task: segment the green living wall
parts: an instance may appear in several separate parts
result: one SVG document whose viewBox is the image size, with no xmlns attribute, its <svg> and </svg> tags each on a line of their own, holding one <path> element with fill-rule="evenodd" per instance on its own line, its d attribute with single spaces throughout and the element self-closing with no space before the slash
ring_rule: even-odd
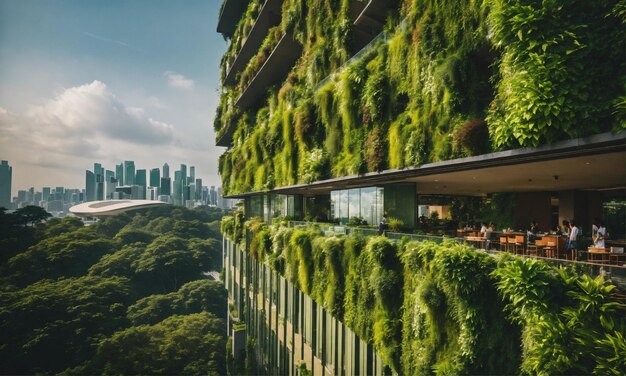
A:
<svg viewBox="0 0 626 376">
<path fill-rule="evenodd" d="M 393 242 L 384 237 L 326 236 L 316 229 L 297 229 L 278 226 L 268 227 L 260 218 L 244 222 L 241 217 L 224 217 L 221 227 L 228 238 L 237 240 L 251 256 L 269 265 L 324 307 L 366 341 L 373 344 L 384 363 L 395 373 L 407 375 L 424 374 L 464 375 L 469 374 L 608 374 L 621 375 L 626 367 L 626 306 L 613 285 L 602 277 L 593 279 L 572 269 L 557 269 L 541 261 L 510 256 L 497 259 L 467 246 L 454 243 L 414 242 Z"/>
<path fill-rule="evenodd" d="M 549 0 L 540 2 L 527 0 L 403 0 L 388 12 L 384 34 L 365 55 L 339 69 L 351 55 L 352 21 L 349 17 L 352 0 L 287 0 L 283 3 L 282 24 L 270 31 L 260 50 L 237 77 L 237 84 L 224 89 L 214 124 L 219 137 L 229 125 L 235 128 L 233 146 L 221 156 L 219 165 L 225 193 L 232 194 L 393 168 L 417 166 L 429 162 L 523 146 L 532 146 L 626 127 L 624 3 L 616 0 Z M 267 98 L 257 108 L 241 111 L 233 103 L 263 64 L 281 36 L 286 33 L 293 34 L 305 51 L 283 83 L 268 89 Z M 258 3 L 253 1 L 241 21 L 223 61 L 224 70 L 234 57 L 258 12 Z"/>
</svg>

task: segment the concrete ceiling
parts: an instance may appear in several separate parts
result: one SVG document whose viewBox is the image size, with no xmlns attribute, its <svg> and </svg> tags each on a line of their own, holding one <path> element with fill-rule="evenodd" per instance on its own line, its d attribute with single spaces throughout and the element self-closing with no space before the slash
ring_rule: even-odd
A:
<svg viewBox="0 0 626 376">
<path fill-rule="evenodd" d="M 526 192 L 571 190 L 575 189 L 588 190 L 619 188 L 626 189 L 626 155 L 623 151 L 607 154 L 591 155 L 555 160 L 526 163 L 421 176 L 403 180 L 417 183 L 417 193 L 425 194 L 482 195 L 497 192 Z"/>
</svg>

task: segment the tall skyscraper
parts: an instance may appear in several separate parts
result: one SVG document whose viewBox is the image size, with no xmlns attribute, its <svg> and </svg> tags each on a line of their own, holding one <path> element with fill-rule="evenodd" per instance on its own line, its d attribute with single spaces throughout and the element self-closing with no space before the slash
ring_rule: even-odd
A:
<svg viewBox="0 0 626 376">
<path fill-rule="evenodd" d="M 217 203 L 218 205 L 217 199 L 218 191 L 216 191 L 215 186 L 211 186 L 209 192 L 209 200 L 208 204 L 211 205 L 218 206 Z"/>
<path fill-rule="evenodd" d="M 159 187 L 160 185 L 160 172 L 159 168 L 154 168 L 150 170 L 150 186 L 155 187 Z"/>
<path fill-rule="evenodd" d="M 190 176 L 189 174 L 190 179 L 189 184 L 193 183 L 195 179 L 195 166 L 191 166 L 189 170 L 190 170 Z"/>
<path fill-rule="evenodd" d="M 50 187 L 43 187 L 42 190 L 42 200 L 44 201 L 48 201 L 49 197 L 50 197 L 51 189 Z"/>
<path fill-rule="evenodd" d="M 99 163 L 94 163 L 94 169 L 93 171 L 94 175 L 104 175 L 104 169 L 103 169 L 101 164 Z"/>
<path fill-rule="evenodd" d="M 162 170 L 162 174 L 164 178 L 170 178 L 170 173 L 169 166 L 166 162 L 163 166 Z"/>
<path fill-rule="evenodd" d="M 123 163 L 118 164 L 120 165 L 116 165 L 116 173 L 115 177 L 117 181 L 118 186 L 124 185 L 124 167 Z"/>
<path fill-rule="evenodd" d="M 168 195 L 168 196 L 172 194 L 171 189 L 171 178 L 167 177 L 162 177 L 160 180 L 160 194 L 163 195 Z"/>
<path fill-rule="evenodd" d="M 135 184 L 135 165 L 134 161 L 124 161 L 124 185 L 130 186 Z"/>
<path fill-rule="evenodd" d="M 86 169 L 85 174 L 85 179 L 86 201 L 95 201 L 96 193 L 96 182 L 94 173 Z M 55 195 L 57 195 L 57 190 L 55 190 Z"/>
<path fill-rule="evenodd" d="M 11 206 L 11 200 L 12 178 L 12 168 L 6 160 L 2 160 L 0 166 L 0 206 L 9 209 Z"/>
<path fill-rule="evenodd" d="M 183 176 L 182 171 L 175 171 L 174 173 L 173 192 L 172 196 L 174 205 L 180 205 L 182 200 L 182 194 L 183 184 L 182 179 L 183 181 Z"/>
<path fill-rule="evenodd" d="M 202 196 L 202 179 L 198 178 L 199 179 L 195 179 L 195 188 L 196 186 L 195 195 L 195 200 L 201 200 Z M 192 199 L 194 199 L 193 197 Z"/>
<path fill-rule="evenodd" d="M 187 183 L 187 167 L 185 164 L 181 164 L 180 167 L 182 187 L 183 185 L 184 187 Z"/>
<path fill-rule="evenodd" d="M 135 180 L 135 185 L 139 186 L 139 199 L 145 199 L 146 195 L 147 179 L 146 174 L 146 170 L 144 169 L 140 169 L 136 171 Z"/>
<path fill-rule="evenodd" d="M 105 170 L 105 199 L 111 199 L 112 195 L 115 190 L 115 186 L 117 185 L 117 180 L 115 179 L 115 175 L 113 171 L 109 170 Z"/>
</svg>

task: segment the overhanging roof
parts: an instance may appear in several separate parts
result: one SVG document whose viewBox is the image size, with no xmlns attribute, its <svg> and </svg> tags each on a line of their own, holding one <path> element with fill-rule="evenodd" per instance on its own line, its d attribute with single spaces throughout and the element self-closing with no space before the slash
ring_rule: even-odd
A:
<svg viewBox="0 0 626 376">
<path fill-rule="evenodd" d="M 217 31 L 229 37 L 232 36 L 238 22 L 244 12 L 249 0 L 224 0 L 219 17 L 217 27 Z"/>
<path fill-rule="evenodd" d="M 327 193 L 333 190 L 371 186 L 401 182 L 415 182 L 418 194 L 477 195 L 482 195 L 495 192 L 516 192 L 555 191 L 579 189 L 626 189 L 626 131 L 618 134 L 605 133 L 577 139 L 558 142 L 534 148 L 523 148 L 492 153 L 476 156 L 426 164 L 419 167 L 393 170 L 325 180 L 307 184 L 276 188 L 269 191 L 262 191 L 228 196 L 227 198 L 241 198 L 253 195 L 272 193 L 314 195 Z"/>
</svg>

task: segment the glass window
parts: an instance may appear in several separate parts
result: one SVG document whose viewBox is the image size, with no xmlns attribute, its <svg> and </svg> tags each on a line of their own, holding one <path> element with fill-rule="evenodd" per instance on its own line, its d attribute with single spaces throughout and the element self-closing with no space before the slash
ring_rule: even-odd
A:
<svg viewBox="0 0 626 376">
<path fill-rule="evenodd" d="M 417 214 L 417 197 L 414 183 L 400 183 L 385 186 L 384 195 L 384 210 L 390 217 L 397 218 L 403 221 L 405 227 L 414 228 Z"/>
<path fill-rule="evenodd" d="M 348 218 L 361 217 L 361 213 L 360 209 L 361 205 L 361 189 L 357 188 L 353 189 L 347 191 L 348 195 L 349 206 L 348 210 Z"/>
<path fill-rule="evenodd" d="M 361 216 L 367 223 L 369 225 L 376 225 L 378 222 L 376 218 L 376 187 L 369 187 L 367 188 L 363 188 L 360 190 L 361 196 L 360 208 Z"/>
<path fill-rule="evenodd" d="M 347 223 L 349 219 L 349 195 L 347 190 L 345 191 L 340 191 L 339 202 L 339 221 L 342 225 L 343 224 Z"/>
</svg>

